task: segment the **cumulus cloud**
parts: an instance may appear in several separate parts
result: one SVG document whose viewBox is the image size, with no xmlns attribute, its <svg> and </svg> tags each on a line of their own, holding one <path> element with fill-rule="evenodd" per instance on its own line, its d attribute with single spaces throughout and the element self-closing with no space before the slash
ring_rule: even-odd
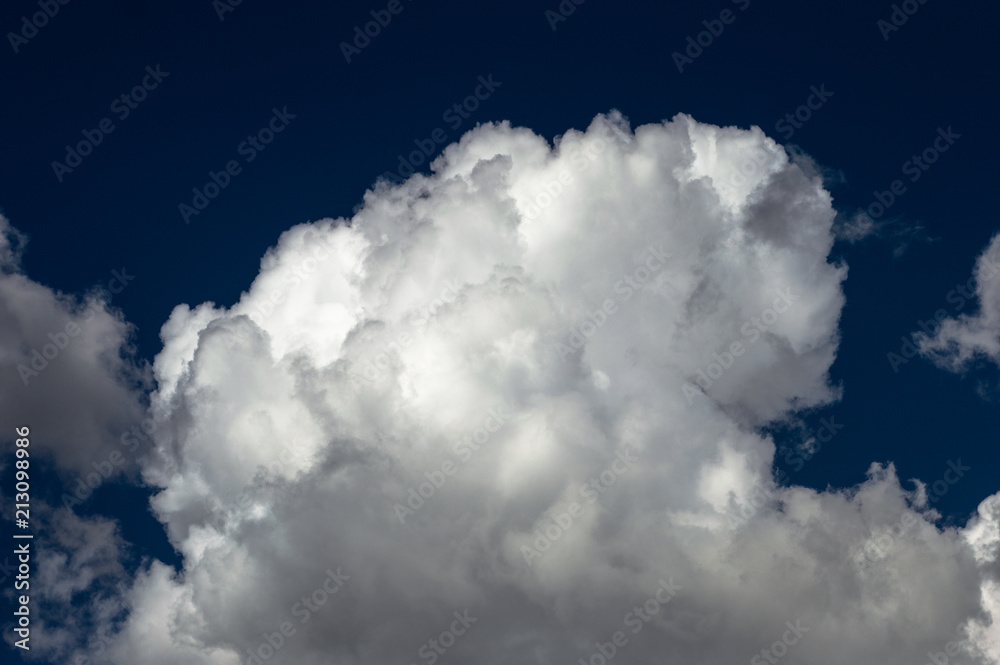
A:
<svg viewBox="0 0 1000 665">
<path fill-rule="evenodd" d="M 67 295 L 31 280 L 21 269 L 20 258 L 28 239 L 0 215 L 0 400 L 5 405 L 0 415 L 0 427 L 6 432 L 29 423 L 32 429 L 33 451 L 46 456 L 71 475 L 88 474 L 120 446 L 119 437 L 142 417 L 142 389 L 149 384 L 148 372 L 134 361 L 132 343 L 133 326 L 108 302 L 128 284 L 132 274 L 119 272 L 118 267 L 109 268 L 108 279 L 111 288 L 97 287 L 83 298 Z"/>
<path fill-rule="evenodd" d="M 985 361 L 1000 365 L 1000 279 L 996 279 L 1000 271 L 1000 234 L 994 236 L 982 254 L 977 258 L 973 274 L 968 287 L 979 303 L 979 311 L 974 314 L 961 314 L 956 317 L 944 319 L 931 335 L 924 332 L 915 333 L 914 337 L 922 354 L 932 359 L 938 366 L 956 372 L 963 372 L 978 361 Z"/>
<path fill-rule="evenodd" d="M 997 496 L 987 500 L 967 529 L 939 528 L 920 485 L 906 490 L 890 466 L 874 464 L 858 487 L 821 492 L 774 482 L 774 442 L 759 429 L 838 399 L 827 373 L 836 355 L 846 266 L 828 263 L 835 215 L 821 179 L 759 130 L 703 125 L 686 116 L 633 129 L 613 112 L 550 143 L 529 130 L 503 123 L 480 126 L 446 149 L 431 169 L 398 185 L 378 182 L 351 219 L 325 220 L 288 229 L 262 260 L 260 274 L 235 306 L 177 306 L 161 332 L 164 348 L 155 360 L 153 406 L 165 415 L 143 477 L 158 490 L 151 504 L 185 563 L 179 573 L 155 561 L 142 570 L 129 591 L 130 614 L 106 652 L 114 663 L 500 663 L 605 662 L 611 651 L 633 663 L 746 663 L 768 648 L 791 663 L 920 663 L 952 642 L 974 663 L 996 662 Z"/>
<path fill-rule="evenodd" d="M 36 615 L 31 625 L 44 651 L 57 658 L 67 657 L 88 639 L 95 626 L 112 627 L 125 607 L 123 589 L 107 589 L 110 583 L 125 585 L 125 546 L 113 521 L 103 518 L 82 518 L 63 508 L 55 510 L 46 502 L 64 495 L 70 503 L 80 503 L 75 494 L 86 498 L 93 486 L 128 469 L 119 438 L 143 417 L 143 389 L 149 386 L 149 372 L 134 360 L 130 343 L 133 328 L 109 302 L 127 283 L 114 282 L 111 289 L 95 288 L 82 298 L 64 294 L 30 279 L 20 266 L 29 239 L 0 215 L 0 402 L 0 426 L 5 433 L 1 469 L 9 472 L 14 462 L 14 428 L 29 426 L 31 445 L 31 518 L 38 536 L 33 545 L 30 595 Z M 2 513 L 14 517 L 14 492 L 0 495 Z M 19 561 L 12 554 L 2 562 L 5 579 Z M 8 643 L 17 639 L 12 631 L 4 631 Z M 15 593 L 11 585 L 4 591 L 12 600 Z M 91 475 L 91 487 L 78 485 Z"/>
</svg>

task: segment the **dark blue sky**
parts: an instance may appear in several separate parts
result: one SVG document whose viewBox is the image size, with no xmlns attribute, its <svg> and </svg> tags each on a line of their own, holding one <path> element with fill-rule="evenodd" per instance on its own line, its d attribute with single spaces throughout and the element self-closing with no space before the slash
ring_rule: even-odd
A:
<svg viewBox="0 0 1000 665">
<path fill-rule="evenodd" d="M 349 216 L 373 181 L 440 128 L 451 142 L 478 122 L 508 120 L 548 137 L 587 126 L 595 114 L 617 108 L 636 126 L 686 113 L 705 123 L 757 126 L 784 144 L 775 123 L 807 102 L 813 85 L 833 93 L 789 140 L 838 177 L 830 185 L 837 209 L 849 215 L 899 178 L 907 187 L 881 219 L 895 219 L 886 236 L 834 249 L 849 264 L 840 353 L 832 374 L 845 387 L 842 403 L 805 418 L 811 428 L 832 415 L 845 428 L 791 479 L 820 488 L 858 483 L 871 460 L 895 461 L 901 477 L 937 481 L 957 457 L 973 469 L 936 505 L 961 520 L 996 488 L 998 406 L 976 396 L 976 380 L 997 380 L 986 368 L 964 378 L 946 373 L 917 358 L 893 372 L 885 355 L 939 308 L 955 313 L 947 292 L 970 277 L 975 258 L 998 228 L 994 205 L 996 162 L 996 5 L 928 0 L 885 40 L 877 22 L 893 14 L 891 2 L 804 3 L 757 0 L 655 3 L 586 1 L 553 30 L 544 12 L 558 9 L 557 1 L 509 3 L 401 1 L 399 13 L 348 64 L 340 47 L 387 2 L 273 3 L 245 0 L 220 20 L 212 3 L 109 2 L 96 4 L 70 1 L 15 53 L 8 36 L 0 50 L 0 85 L 5 101 L 0 146 L 0 209 L 31 240 L 24 262 L 29 277 L 66 292 L 81 292 L 124 268 L 136 278 L 114 302 L 138 328 L 138 353 L 149 360 L 159 351 L 159 328 L 177 303 L 233 303 L 256 276 L 261 255 L 290 225 L 326 217 Z M 242 168 L 205 210 L 185 223 L 177 209 L 232 159 Z M 51 165 L 108 117 L 115 129 L 60 183 Z M 681 73 L 672 58 L 725 9 L 732 21 Z M 961 137 L 913 183 L 902 169 L 949 127 Z M 499 87 L 455 129 L 442 115 L 491 75 Z M 294 117 L 250 163 L 238 146 L 285 108 Z M 35 1 L 11 0 L 0 9 L 3 33 L 21 30 L 22 17 L 40 11 Z M 147 67 L 161 69 L 162 79 L 126 117 L 117 99 L 148 78 Z M 901 257 L 893 249 L 909 242 Z"/>
</svg>

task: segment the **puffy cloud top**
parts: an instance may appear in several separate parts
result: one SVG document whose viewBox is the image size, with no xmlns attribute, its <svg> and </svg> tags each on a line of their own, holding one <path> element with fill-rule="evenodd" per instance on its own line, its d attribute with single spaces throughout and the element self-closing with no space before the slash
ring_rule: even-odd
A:
<svg viewBox="0 0 1000 665">
<path fill-rule="evenodd" d="M 548 143 L 533 132 L 504 123 L 480 126 L 446 149 L 431 169 L 398 185 L 378 182 L 351 219 L 324 220 L 291 228 L 263 258 L 259 276 L 234 307 L 178 306 L 162 329 L 163 351 L 156 357 L 154 406 L 165 415 L 144 477 L 160 489 L 152 504 L 185 562 L 181 575 L 155 563 L 134 580 L 130 617 L 107 652 L 115 663 L 388 663 L 599 662 L 613 651 L 633 663 L 731 663 L 787 654 L 787 663 L 919 663 L 952 642 L 974 663 L 997 657 L 996 640 L 981 609 L 996 611 L 997 511 L 992 497 L 966 530 L 938 528 L 921 491 L 902 488 L 892 466 L 873 465 L 864 483 L 843 492 L 777 486 L 771 473 L 775 445 L 757 428 L 838 399 L 827 373 L 836 353 L 846 267 L 829 263 L 835 213 L 816 171 L 755 129 L 717 128 L 684 116 L 633 130 L 614 112 Z"/>
</svg>

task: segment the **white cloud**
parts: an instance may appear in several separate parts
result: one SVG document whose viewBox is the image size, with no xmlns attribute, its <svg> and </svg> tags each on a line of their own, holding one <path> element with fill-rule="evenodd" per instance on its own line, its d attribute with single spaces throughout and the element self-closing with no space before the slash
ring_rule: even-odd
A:
<svg viewBox="0 0 1000 665">
<path fill-rule="evenodd" d="M 133 361 L 130 341 L 134 328 L 106 300 L 114 295 L 109 289 L 96 288 L 83 299 L 64 294 L 29 279 L 20 268 L 20 258 L 27 238 L 11 226 L 8 220 L 0 216 L 0 339 L 0 399 L 5 407 L 0 412 L 0 428 L 7 432 L 30 423 L 34 452 L 49 456 L 73 477 L 91 473 L 115 451 L 122 448 L 119 437 L 143 416 L 139 390 L 150 383 L 146 371 Z M 107 273 L 112 291 L 122 292 L 133 276 L 113 265 Z M 124 285 L 115 275 L 124 276 Z"/>
<path fill-rule="evenodd" d="M 163 328 L 153 401 L 170 415 L 154 433 L 158 456 L 144 467 L 145 478 L 160 489 L 152 504 L 185 562 L 181 575 L 155 563 L 134 581 L 130 617 L 109 652 L 115 663 L 233 663 L 264 646 L 286 620 L 296 629 L 266 661 L 276 663 L 430 663 L 418 650 L 450 629 L 456 612 L 467 610 L 477 622 L 446 651 L 449 663 L 576 662 L 648 611 L 619 657 L 635 663 L 746 662 L 782 636 L 790 620 L 809 628 L 788 650 L 787 662 L 915 664 L 943 647 L 986 598 L 994 610 L 997 512 L 986 502 L 971 530 L 939 529 L 914 492 L 903 490 L 892 467 L 873 466 L 863 484 L 844 492 L 775 487 L 771 472 L 775 445 L 754 428 L 838 399 L 827 373 L 836 353 L 846 267 L 826 262 L 834 241 L 832 200 L 813 170 L 801 168 L 760 131 L 703 125 L 686 116 L 632 130 L 618 113 L 596 118 L 586 132 L 568 131 L 553 147 L 527 129 L 489 123 L 469 132 L 432 164 L 433 173 L 371 190 L 352 219 L 327 220 L 290 229 L 266 255 L 255 283 L 232 308 L 179 306 Z M 909 515 L 906 543 L 859 567 L 852 558 L 869 538 Z M 614 465 L 624 446 L 639 459 L 597 492 L 583 488 Z M 435 488 L 403 525 L 393 507 L 424 482 Z M 600 309 L 607 317 L 569 354 L 561 345 Z M 643 608 L 665 579 L 682 587 L 657 613 Z M 486 438 L 476 434 L 496 406 L 506 404 L 506 421 Z M 731 518 L 761 490 L 770 497 L 745 524 Z M 327 574 L 340 566 L 349 578 L 335 595 L 319 594 Z M 726 365 L 703 391 L 686 392 L 714 362 Z M 526 562 L 524 548 L 551 541 L 538 558 Z M 641 273 L 653 247 L 667 259 Z M 973 643 L 997 651 L 984 633 Z M 724 362 L 736 342 L 744 349 Z"/>
<path fill-rule="evenodd" d="M 1000 273 L 1000 234 L 993 237 L 987 247 L 977 259 L 971 283 L 975 284 L 974 296 L 979 300 L 979 311 L 975 314 L 964 314 L 943 320 L 934 332 L 933 336 L 920 332 L 914 335 L 921 353 L 929 357 L 939 366 L 955 372 L 966 371 L 976 360 L 984 360 L 1000 365 L 1000 279 L 995 279 Z"/>
</svg>

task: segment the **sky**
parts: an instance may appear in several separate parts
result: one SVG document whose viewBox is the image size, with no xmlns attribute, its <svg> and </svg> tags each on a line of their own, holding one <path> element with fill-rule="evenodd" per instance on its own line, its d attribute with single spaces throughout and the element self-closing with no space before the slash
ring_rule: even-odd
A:
<svg viewBox="0 0 1000 665">
<path fill-rule="evenodd" d="M 1000 663 L 1000 489 L 996 478 L 1000 353 L 1000 236 L 995 214 L 995 7 L 937 1 L 814 3 L 749 0 L 660 4 L 567 0 L 488 5 L 400 0 L 272 7 L 252 0 L 184 3 L 12 0 L 0 8 L 0 88 L 7 99 L 0 139 L 0 503 L 8 554 L 0 555 L 5 662 L 49 663 L 539 663 Z"/>
</svg>

